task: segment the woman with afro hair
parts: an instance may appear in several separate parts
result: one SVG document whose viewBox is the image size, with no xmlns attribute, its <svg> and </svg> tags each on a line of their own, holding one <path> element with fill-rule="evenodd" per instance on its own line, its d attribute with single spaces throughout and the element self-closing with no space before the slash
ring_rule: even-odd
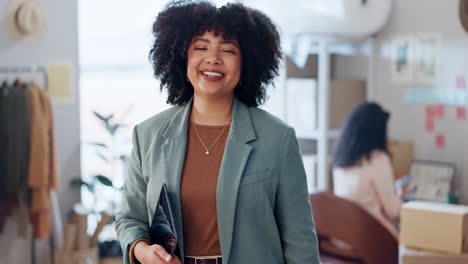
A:
<svg viewBox="0 0 468 264">
<path fill-rule="evenodd" d="M 167 101 L 172 107 L 135 126 L 133 133 L 133 146 L 128 175 L 124 188 L 122 205 L 116 217 L 116 230 L 124 252 L 124 263 L 248 264 L 253 263 L 281 264 L 286 263 L 319 263 L 317 240 L 308 194 L 305 172 L 298 143 L 293 129 L 277 118 L 258 108 L 266 100 L 266 89 L 278 74 L 279 63 L 282 56 L 278 31 L 269 18 L 261 12 L 238 3 L 228 4 L 218 8 L 209 1 L 172 1 L 159 13 L 153 26 L 154 43 L 149 54 L 155 77 L 161 80 L 161 90 L 167 91 Z M 156 217 L 160 241 L 151 240 L 149 230 L 163 184 L 167 187 L 176 230 L 170 230 L 159 213 Z"/>
</svg>

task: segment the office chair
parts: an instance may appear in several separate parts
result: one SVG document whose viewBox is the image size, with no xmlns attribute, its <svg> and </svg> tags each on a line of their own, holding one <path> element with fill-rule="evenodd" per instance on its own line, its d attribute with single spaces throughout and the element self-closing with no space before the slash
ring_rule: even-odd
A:
<svg viewBox="0 0 468 264">
<path fill-rule="evenodd" d="M 310 195 L 310 199 L 317 233 L 319 240 L 319 246 L 322 264 L 349 264 L 353 263 L 372 264 L 394 264 L 398 263 L 398 242 L 385 227 L 380 224 L 376 219 L 357 204 L 351 201 L 336 196 L 329 192 L 317 192 Z M 351 248 L 338 247 L 335 243 L 331 242 L 330 238 L 337 239 L 348 244 Z"/>
</svg>

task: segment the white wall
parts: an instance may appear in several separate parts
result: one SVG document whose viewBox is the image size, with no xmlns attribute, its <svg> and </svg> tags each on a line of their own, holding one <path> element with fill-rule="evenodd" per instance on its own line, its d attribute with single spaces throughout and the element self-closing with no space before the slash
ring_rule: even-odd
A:
<svg viewBox="0 0 468 264">
<path fill-rule="evenodd" d="M 67 105 L 53 104 L 53 110 L 60 177 L 59 200 L 63 219 L 73 204 L 79 201 L 79 193 L 77 189 L 69 189 L 69 179 L 80 175 L 80 145 L 79 112 L 78 75 L 78 36 L 77 1 L 42 0 L 45 4 L 48 14 L 48 29 L 43 37 L 33 41 L 21 42 L 12 38 L 6 29 L 5 14 L 9 0 L 0 0 L 0 66 L 13 66 L 44 65 L 51 61 L 63 61 L 70 62 L 73 66 L 73 103 Z M 30 241 L 17 238 L 16 233 L 16 225 L 15 218 L 10 218 L 7 223 L 4 233 L 0 235 L 0 264 L 7 263 L 30 263 Z M 48 263 L 48 252 L 47 248 L 48 240 L 42 240 L 37 243 L 37 263 Z"/>
<path fill-rule="evenodd" d="M 456 121 L 454 107 L 446 107 L 445 117 L 435 122 L 435 132 L 441 132 L 446 134 L 446 146 L 442 149 L 437 148 L 435 144 L 435 133 L 425 133 L 425 104 L 409 104 L 404 102 L 403 98 L 405 89 L 422 87 L 433 88 L 455 88 L 455 76 L 464 75 L 468 79 L 468 33 L 464 32 L 458 18 L 458 0 L 395 0 L 393 12 L 388 25 L 378 36 L 377 41 L 379 55 L 376 62 L 375 77 L 377 99 L 383 106 L 391 111 L 390 130 L 390 136 L 397 139 L 408 140 L 414 143 L 415 149 L 415 158 L 442 161 L 456 163 L 457 171 L 455 188 L 461 192 L 461 201 L 468 204 L 468 121 Z M 396 34 L 415 33 L 419 32 L 437 32 L 441 34 L 442 38 L 440 68 L 440 79 L 432 86 L 426 86 L 415 84 L 398 85 L 392 82 L 390 71 L 389 48 L 390 38 Z"/>
</svg>

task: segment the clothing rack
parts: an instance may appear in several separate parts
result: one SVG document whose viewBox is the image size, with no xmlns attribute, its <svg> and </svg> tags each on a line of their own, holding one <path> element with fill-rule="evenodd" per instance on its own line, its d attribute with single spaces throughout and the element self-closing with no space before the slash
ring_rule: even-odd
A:
<svg viewBox="0 0 468 264">
<path fill-rule="evenodd" d="M 13 74 L 35 74 L 39 73 L 42 77 L 44 82 L 44 89 L 46 89 L 47 91 L 48 85 L 48 80 L 47 71 L 45 67 L 43 66 L 0 66 L 0 74 L 4 74 L 8 75 Z"/>
<path fill-rule="evenodd" d="M 48 80 L 47 71 L 45 67 L 41 66 L 0 66 L 0 74 L 9 76 L 25 74 L 41 74 L 44 84 L 43 89 L 48 90 Z M 34 264 L 36 263 L 36 241 L 34 238 L 33 234 L 31 234 L 31 263 Z M 51 243 L 51 262 L 54 263 L 53 246 L 53 241 L 51 235 L 50 245 Z M 17 78 L 20 76 L 15 76 L 13 77 Z"/>
</svg>

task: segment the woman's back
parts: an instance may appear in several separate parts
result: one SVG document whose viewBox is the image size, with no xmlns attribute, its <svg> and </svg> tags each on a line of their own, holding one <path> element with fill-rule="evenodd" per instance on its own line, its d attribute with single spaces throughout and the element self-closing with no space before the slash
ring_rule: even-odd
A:
<svg viewBox="0 0 468 264">
<path fill-rule="evenodd" d="M 357 165 L 347 168 L 334 168 L 333 172 L 334 186 L 334 193 L 338 196 L 355 202 L 360 205 L 376 218 L 396 237 L 398 237 L 398 231 L 391 221 L 397 219 L 399 215 L 401 203 L 395 194 L 393 186 L 393 171 L 389 157 L 385 152 L 376 150 L 371 153 L 369 161 L 365 157 Z"/>
</svg>

